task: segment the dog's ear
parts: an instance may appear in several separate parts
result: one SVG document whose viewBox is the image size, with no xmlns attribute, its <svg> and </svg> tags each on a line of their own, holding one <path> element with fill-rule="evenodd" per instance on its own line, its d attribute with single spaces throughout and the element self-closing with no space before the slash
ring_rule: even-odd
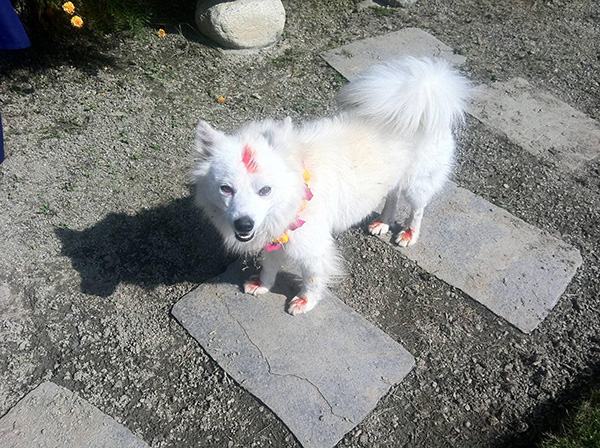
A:
<svg viewBox="0 0 600 448">
<path fill-rule="evenodd" d="M 288 147 L 293 133 L 293 125 L 291 117 L 288 116 L 283 120 L 264 133 L 265 138 L 266 138 L 273 149 L 277 150 L 284 149 Z"/>
<path fill-rule="evenodd" d="M 221 140 L 225 135 L 221 132 L 214 129 L 205 121 L 201 120 L 197 126 L 194 145 L 197 156 L 201 159 L 207 159 L 212 153 L 214 148 Z"/>
</svg>

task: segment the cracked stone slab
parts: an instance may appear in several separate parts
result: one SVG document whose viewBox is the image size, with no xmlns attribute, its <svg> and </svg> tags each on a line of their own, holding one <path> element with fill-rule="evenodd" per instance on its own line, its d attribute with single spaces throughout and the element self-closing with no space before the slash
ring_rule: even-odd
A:
<svg viewBox="0 0 600 448">
<path fill-rule="evenodd" d="M 4 448 L 54 448 L 58 447 L 81 448 L 95 447 L 100 448 L 150 448 L 147 444 L 136 437 L 133 433 L 113 419 L 72 392 L 51 382 L 47 382 L 40 385 L 21 400 L 0 420 L 0 446 Z"/>
<path fill-rule="evenodd" d="M 525 333 L 530 333 L 541 323 L 558 301 L 582 262 L 580 252 L 561 240 L 526 223 L 513 215 L 449 181 L 444 191 L 426 208 L 419 241 L 413 246 L 406 248 L 395 247 L 426 270 L 442 280 L 458 288 Z M 408 208 L 400 211 L 402 217 L 408 216 Z M 390 234 L 380 237 L 386 241 L 390 240 Z"/>
<path fill-rule="evenodd" d="M 524 79 L 515 78 L 505 82 L 497 82 L 490 85 L 478 87 L 469 108 L 468 112 L 489 127 L 505 135 L 511 140 L 536 156 L 553 160 L 560 166 L 572 170 L 576 170 L 600 155 L 600 126 L 596 121 L 548 93 L 537 90 Z"/>
<path fill-rule="evenodd" d="M 227 373 L 272 410 L 290 430 L 304 447 L 332 447 L 367 415 L 392 385 L 401 381 L 414 366 L 414 359 L 405 349 L 334 296 L 329 294 L 308 314 L 294 317 L 286 313 L 286 303 L 292 296 L 298 279 L 290 275 L 279 275 L 274 292 L 256 297 L 241 292 L 242 275 L 241 262 L 231 265 L 225 273 L 202 285 L 181 299 L 172 309 L 173 315 Z"/>
<path fill-rule="evenodd" d="M 369 66 L 402 56 L 413 56 L 418 57 L 427 56 L 443 58 L 455 65 L 463 65 L 466 61 L 466 57 L 456 54 L 453 49 L 428 33 L 418 28 L 406 28 L 399 31 L 376 37 L 356 41 L 350 44 L 327 51 L 320 55 L 336 70 L 346 78 L 350 80 Z"/>
</svg>

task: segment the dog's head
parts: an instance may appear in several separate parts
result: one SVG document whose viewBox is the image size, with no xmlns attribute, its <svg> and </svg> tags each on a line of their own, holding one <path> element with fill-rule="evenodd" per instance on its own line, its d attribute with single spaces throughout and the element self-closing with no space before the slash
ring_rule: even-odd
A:
<svg viewBox="0 0 600 448">
<path fill-rule="evenodd" d="M 249 252 L 261 249 L 265 244 L 285 231 L 294 218 L 303 196 L 302 166 L 294 156 L 294 132 L 290 118 L 281 122 L 267 121 L 248 124 L 230 136 L 212 128 L 208 123 L 202 121 L 198 124 L 195 141 L 196 161 L 193 173 L 193 179 L 196 186 L 196 202 L 210 219 L 221 234 L 229 248 L 235 252 Z"/>
</svg>

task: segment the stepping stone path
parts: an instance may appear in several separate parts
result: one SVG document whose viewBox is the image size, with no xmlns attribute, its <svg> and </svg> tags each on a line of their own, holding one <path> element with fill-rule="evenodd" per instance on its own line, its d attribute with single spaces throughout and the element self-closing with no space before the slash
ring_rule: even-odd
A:
<svg viewBox="0 0 600 448">
<path fill-rule="evenodd" d="M 479 86 L 467 112 L 497 132 L 505 134 L 508 138 L 534 155 L 554 161 L 559 167 L 574 170 L 581 168 L 586 163 L 600 156 L 600 127 L 596 121 L 553 96 L 547 93 L 538 91 L 525 80 L 521 78 L 515 78 L 505 82 L 497 82 L 488 86 Z"/>
<path fill-rule="evenodd" d="M 72 448 L 150 448 L 147 444 L 139 439 L 126 428 L 69 390 L 47 381 L 28 394 L 4 416 L 0 420 L 0 448 L 55 448 L 59 447 Z"/>
<path fill-rule="evenodd" d="M 237 262 L 224 274 L 187 295 L 173 307 L 173 314 L 224 370 L 274 411 L 305 447 L 332 447 L 369 412 L 390 386 L 402 380 L 415 363 L 408 352 L 330 294 L 313 313 L 297 317 L 286 315 L 286 297 L 293 297 L 293 292 L 280 285 L 278 293 L 255 297 L 241 293 L 241 265 Z M 420 243 L 400 251 L 437 277 L 459 288 L 525 333 L 533 331 L 556 304 L 582 261 L 578 250 L 450 182 L 447 189 L 429 206 Z M 503 132 L 517 143 L 539 154 L 555 143 L 555 133 L 545 139 L 539 135 L 538 121 L 529 121 L 532 110 L 539 113 L 538 120 L 563 115 L 563 127 L 570 127 L 573 122 L 590 124 L 580 114 L 547 95 L 533 93 L 529 86 L 518 80 L 510 84 L 481 89 L 482 94 L 471 106 L 471 113 L 492 128 Z M 375 63 L 403 55 L 443 57 L 455 65 L 463 64 L 466 59 L 432 36 L 417 28 L 409 28 L 386 36 L 362 40 L 324 53 L 325 60 L 348 79 Z M 568 167 L 595 157 L 593 151 L 586 151 L 583 157 L 575 157 L 571 151 L 555 151 Z M 537 138 L 512 136 L 528 134 L 520 128 L 535 130 Z M 513 107 L 510 118 L 502 115 L 508 104 Z M 510 92 L 524 89 L 514 101 Z M 563 129 L 566 140 L 573 135 Z M 590 141 L 594 143 L 595 133 L 591 132 Z"/>
<path fill-rule="evenodd" d="M 326 296 L 318 306 L 318 311 L 295 317 L 285 313 L 287 297 L 293 296 L 290 286 L 297 282 L 288 275 L 273 289 L 278 292 L 255 297 L 241 292 L 241 283 L 251 273 L 243 272 L 240 262 L 231 265 L 226 273 L 201 286 L 180 300 L 173 308 L 173 315 L 227 373 L 274 411 L 304 447 L 332 447 L 368 414 L 391 386 L 401 381 L 414 365 L 414 358 L 396 342 L 332 295 Z"/>
</svg>

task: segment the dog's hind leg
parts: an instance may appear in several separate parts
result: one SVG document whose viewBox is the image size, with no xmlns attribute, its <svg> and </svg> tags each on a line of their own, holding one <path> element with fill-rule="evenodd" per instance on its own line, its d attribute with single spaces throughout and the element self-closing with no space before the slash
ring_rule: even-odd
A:
<svg viewBox="0 0 600 448">
<path fill-rule="evenodd" d="M 424 211 L 424 207 L 411 207 L 410 216 L 405 222 L 404 229 L 399 233 L 395 239 L 396 243 L 403 247 L 406 247 L 415 244 L 419 238 L 420 232 L 421 223 Z"/>
<path fill-rule="evenodd" d="M 368 228 L 371 235 L 381 235 L 385 234 L 389 231 L 389 227 L 393 222 L 395 218 L 399 196 L 399 188 L 395 186 L 388 194 L 381 214 L 369 224 Z"/>
<path fill-rule="evenodd" d="M 260 275 L 250 277 L 244 284 L 244 292 L 255 295 L 263 294 L 269 291 L 273 286 L 275 282 L 277 274 L 282 266 L 285 255 L 283 248 L 278 250 L 270 252 L 265 252 L 262 263 L 262 267 Z"/>
<path fill-rule="evenodd" d="M 402 192 L 410 205 L 410 215 L 405 221 L 404 228 L 395 238 L 396 243 L 403 247 L 414 245 L 417 241 L 420 235 L 420 229 L 425 207 L 439 188 L 434 188 L 430 185 L 414 185 Z"/>
</svg>

